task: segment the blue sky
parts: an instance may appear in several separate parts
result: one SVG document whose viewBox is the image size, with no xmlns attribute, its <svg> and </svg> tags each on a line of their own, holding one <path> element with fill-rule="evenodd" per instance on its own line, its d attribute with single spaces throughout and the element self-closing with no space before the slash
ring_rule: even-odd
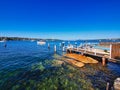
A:
<svg viewBox="0 0 120 90">
<path fill-rule="evenodd" d="M 48 38 L 67 39 L 88 39 L 109 38 L 120 38 L 120 0 L 0 0 L 0 34 L 3 36 L 12 36 L 27 37 L 44 38 Z"/>
</svg>

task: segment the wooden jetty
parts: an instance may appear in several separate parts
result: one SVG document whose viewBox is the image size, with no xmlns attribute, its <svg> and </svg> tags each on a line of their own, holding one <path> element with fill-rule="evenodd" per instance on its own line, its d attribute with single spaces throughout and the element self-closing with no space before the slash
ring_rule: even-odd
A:
<svg viewBox="0 0 120 90">
<path fill-rule="evenodd" d="M 100 49 L 90 48 L 85 47 L 83 48 L 69 48 L 67 49 L 67 53 L 76 53 L 91 57 L 95 59 L 97 58 L 97 61 L 99 59 L 103 64 L 104 66 L 106 62 L 107 61 L 116 62 L 120 62 L 120 43 L 113 43 L 109 45 L 110 51 L 105 51 Z"/>
</svg>

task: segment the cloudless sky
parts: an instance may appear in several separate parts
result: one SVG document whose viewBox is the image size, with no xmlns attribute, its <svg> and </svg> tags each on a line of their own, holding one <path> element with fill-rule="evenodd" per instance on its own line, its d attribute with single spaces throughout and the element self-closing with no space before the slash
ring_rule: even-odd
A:
<svg viewBox="0 0 120 90">
<path fill-rule="evenodd" d="M 3 36 L 10 36 L 27 37 L 44 38 L 48 38 L 67 39 L 88 39 L 109 38 L 120 38 L 120 0 L 0 0 L 0 34 Z"/>
</svg>

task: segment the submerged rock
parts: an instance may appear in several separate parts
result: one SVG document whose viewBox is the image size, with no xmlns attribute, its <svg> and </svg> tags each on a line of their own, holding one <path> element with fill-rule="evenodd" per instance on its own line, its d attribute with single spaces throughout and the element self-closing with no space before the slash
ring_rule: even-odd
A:
<svg viewBox="0 0 120 90">
<path fill-rule="evenodd" d="M 63 62 L 65 61 L 57 60 L 53 60 L 52 62 L 52 66 L 59 66 L 65 63 Z"/>
<path fill-rule="evenodd" d="M 120 90 L 120 77 L 116 79 L 115 78 L 114 85 L 114 89 L 116 90 Z"/>
</svg>

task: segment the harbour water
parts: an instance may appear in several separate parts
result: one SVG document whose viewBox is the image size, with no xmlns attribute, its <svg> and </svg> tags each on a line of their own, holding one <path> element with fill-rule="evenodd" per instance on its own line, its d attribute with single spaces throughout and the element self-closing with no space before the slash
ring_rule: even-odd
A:
<svg viewBox="0 0 120 90">
<path fill-rule="evenodd" d="M 36 41 L 32 42 L 28 41 L 7 41 L 7 48 L 3 47 L 5 43 L 0 43 L 0 90 L 105 90 L 106 86 L 106 84 L 108 81 L 112 87 L 113 82 L 115 78 L 120 77 L 120 64 L 109 63 L 104 68 L 101 64 L 101 63 L 93 65 L 91 64 L 86 64 L 85 67 L 79 68 L 75 67 L 64 62 L 66 58 L 61 56 L 66 52 L 62 52 L 61 48 L 59 46 L 60 41 L 55 41 L 47 42 L 46 45 L 37 45 Z M 54 51 L 54 45 L 57 45 L 57 51 L 55 54 Z M 48 49 L 48 42 L 50 45 L 50 49 Z M 74 41 L 70 42 L 74 44 Z M 76 43 L 80 44 L 80 41 Z"/>
</svg>

